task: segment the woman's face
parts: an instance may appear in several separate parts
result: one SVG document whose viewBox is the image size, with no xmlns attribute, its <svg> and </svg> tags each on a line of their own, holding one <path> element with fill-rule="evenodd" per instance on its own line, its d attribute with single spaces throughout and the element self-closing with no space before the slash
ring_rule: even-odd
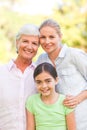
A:
<svg viewBox="0 0 87 130">
<path fill-rule="evenodd" d="M 17 40 L 16 44 L 18 51 L 18 57 L 22 59 L 28 60 L 32 60 L 32 58 L 36 55 L 39 45 L 39 38 L 40 37 L 36 36 L 22 35 L 20 39 L 18 40 Z"/>
<path fill-rule="evenodd" d="M 55 94 L 55 86 L 57 83 L 57 77 L 55 80 L 47 71 L 46 73 L 45 71 L 41 73 L 35 77 L 35 80 L 37 88 L 39 93 L 41 93 L 42 96 L 49 96 L 53 95 L 54 92 Z"/>
<path fill-rule="evenodd" d="M 45 51 L 49 54 L 51 53 L 55 53 L 57 50 L 59 46 L 59 44 L 61 41 L 61 36 L 59 36 L 55 29 L 55 28 L 49 26 L 45 26 L 41 28 L 40 31 L 40 43 L 42 47 L 44 50 Z"/>
</svg>

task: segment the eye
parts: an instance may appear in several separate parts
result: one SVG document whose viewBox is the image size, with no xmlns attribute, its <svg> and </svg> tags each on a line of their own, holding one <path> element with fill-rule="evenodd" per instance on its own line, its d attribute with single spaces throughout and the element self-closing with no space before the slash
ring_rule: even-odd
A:
<svg viewBox="0 0 87 130">
<path fill-rule="evenodd" d="M 49 38 L 51 39 L 56 38 L 52 35 L 50 35 Z"/>
<path fill-rule="evenodd" d="M 45 81 L 48 83 L 50 83 L 52 81 L 49 79 Z"/>
<path fill-rule="evenodd" d="M 44 39 L 46 37 L 44 36 L 40 36 L 40 39 Z"/>
<path fill-rule="evenodd" d="M 38 43 L 36 42 L 32 42 L 33 45 L 38 46 Z"/>
<path fill-rule="evenodd" d="M 23 43 L 27 43 L 28 41 L 27 40 L 23 40 Z"/>
<path fill-rule="evenodd" d="M 37 85 L 41 84 L 41 81 L 35 81 Z"/>
</svg>

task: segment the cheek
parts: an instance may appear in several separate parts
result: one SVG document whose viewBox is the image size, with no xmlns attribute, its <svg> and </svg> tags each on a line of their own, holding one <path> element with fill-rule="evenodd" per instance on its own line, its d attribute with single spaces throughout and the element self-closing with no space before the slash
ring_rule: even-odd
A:
<svg viewBox="0 0 87 130">
<path fill-rule="evenodd" d="M 38 91 L 40 91 L 40 87 L 38 86 L 36 87 Z"/>
<path fill-rule="evenodd" d="M 18 50 L 19 53 L 21 50 L 21 46 L 19 44 L 17 48 Z"/>
<path fill-rule="evenodd" d="M 43 44 L 45 41 L 46 40 L 40 39 L 40 44 Z"/>
<path fill-rule="evenodd" d="M 45 45 L 45 44 L 46 43 L 42 42 L 40 44 L 43 49 Z"/>
<path fill-rule="evenodd" d="M 18 50 L 21 46 L 21 43 L 18 43 L 17 46 Z"/>
<path fill-rule="evenodd" d="M 36 47 L 35 46 L 34 50 L 37 54 L 38 48 L 39 47 Z"/>
</svg>

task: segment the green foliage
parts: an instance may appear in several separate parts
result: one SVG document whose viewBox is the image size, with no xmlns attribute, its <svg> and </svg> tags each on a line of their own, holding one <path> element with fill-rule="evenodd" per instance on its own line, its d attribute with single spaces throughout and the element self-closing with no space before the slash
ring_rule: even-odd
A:
<svg viewBox="0 0 87 130">
<path fill-rule="evenodd" d="M 62 39 L 63 43 L 67 43 L 69 46 L 78 47 L 87 51 L 87 4 L 86 0 L 76 1 L 78 0 L 63 0 L 63 5 L 59 7 L 57 2 L 56 5 L 53 10 L 53 14 L 48 16 L 47 15 L 45 16 L 38 15 L 32 16 L 27 14 L 23 14 L 17 13 L 12 11 L 11 8 L 1 8 L 0 6 L 0 61 L 3 63 L 8 61 L 9 59 L 14 58 L 16 57 L 15 44 L 15 36 L 17 32 L 21 26 L 27 23 L 31 23 L 35 24 L 39 26 L 42 21 L 48 18 L 52 18 L 58 22 L 60 24 L 63 35 Z M 38 58 L 37 57 L 44 51 L 40 47 L 36 57 L 35 56 L 34 61 Z M 12 2 L 16 2 L 18 0 L 12 0 Z"/>
<path fill-rule="evenodd" d="M 70 0 L 63 0 L 64 2 L 62 6 L 60 7 L 62 8 L 59 8 L 55 6 L 54 10 L 54 14 L 53 14 L 55 19 L 59 22 L 62 28 L 63 32 L 63 42 L 65 42 L 69 45 L 74 47 L 78 47 L 83 49 L 87 51 L 87 4 L 86 0 L 78 1 L 74 0 L 68 1 Z"/>
</svg>

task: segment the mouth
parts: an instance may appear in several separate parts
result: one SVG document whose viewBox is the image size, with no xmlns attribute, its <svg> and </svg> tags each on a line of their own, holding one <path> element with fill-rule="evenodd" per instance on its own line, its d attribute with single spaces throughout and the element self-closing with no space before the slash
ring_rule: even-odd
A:
<svg viewBox="0 0 87 130">
<path fill-rule="evenodd" d="M 53 44 L 49 44 L 44 46 L 46 49 L 50 49 L 52 45 Z"/>
<path fill-rule="evenodd" d="M 40 90 L 44 93 L 46 93 L 50 90 L 48 89 L 44 90 Z"/>
<path fill-rule="evenodd" d="M 30 50 L 25 50 L 23 51 L 27 54 L 32 54 L 34 52 Z"/>
</svg>

